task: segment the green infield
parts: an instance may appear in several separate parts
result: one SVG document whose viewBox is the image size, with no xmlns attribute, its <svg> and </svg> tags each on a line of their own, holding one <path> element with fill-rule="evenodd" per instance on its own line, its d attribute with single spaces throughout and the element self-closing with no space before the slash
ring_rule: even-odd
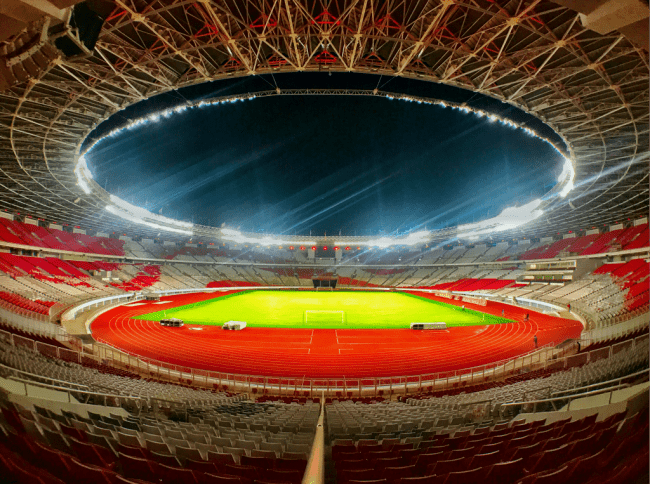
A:
<svg viewBox="0 0 650 484">
<path fill-rule="evenodd" d="M 251 290 L 233 294 L 165 310 L 137 316 L 141 320 L 158 321 L 165 318 L 180 318 L 187 324 L 220 325 L 228 321 L 245 321 L 249 327 L 358 329 L 389 328 L 408 328 L 412 322 L 444 322 L 449 326 L 464 326 L 505 323 L 511 321 L 503 318 L 408 294 L 393 292 L 337 292 L 283 291 Z"/>
</svg>

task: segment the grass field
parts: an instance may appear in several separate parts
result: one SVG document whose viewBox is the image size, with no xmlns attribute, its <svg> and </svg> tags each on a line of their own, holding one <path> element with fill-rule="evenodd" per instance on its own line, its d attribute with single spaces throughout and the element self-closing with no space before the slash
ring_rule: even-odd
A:
<svg viewBox="0 0 650 484">
<path fill-rule="evenodd" d="M 219 325 L 231 320 L 245 321 L 249 327 L 357 329 L 388 328 L 408 328 L 411 322 L 445 322 L 449 326 L 465 326 L 504 323 L 510 320 L 407 294 L 391 292 L 319 292 L 297 291 L 257 291 L 253 290 L 220 297 L 179 307 L 138 316 L 137 319 L 152 321 L 173 317 L 182 319 L 186 324 Z"/>
</svg>

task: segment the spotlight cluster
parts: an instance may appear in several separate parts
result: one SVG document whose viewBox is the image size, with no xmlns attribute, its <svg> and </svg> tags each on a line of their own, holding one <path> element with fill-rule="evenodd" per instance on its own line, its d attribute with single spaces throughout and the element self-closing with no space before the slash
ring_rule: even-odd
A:
<svg viewBox="0 0 650 484">
<path fill-rule="evenodd" d="M 268 96 L 302 94 L 324 94 L 323 90 L 312 91 L 306 90 L 294 91 L 275 90 L 246 95 L 227 96 L 192 102 L 174 108 L 170 108 L 135 119 L 97 139 L 79 154 L 74 170 L 78 186 L 88 195 L 93 194 L 107 203 L 106 210 L 127 220 L 161 230 L 187 235 L 194 235 L 198 226 L 157 215 L 128 203 L 113 195 L 107 194 L 98 184 L 94 182 L 85 157 L 98 143 L 107 138 L 114 137 L 127 130 L 133 130 L 189 110 L 234 103 Z M 574 161 L 549 139 L 530 128 L 507 118 L 462 104 L 435 99 L 374 91 L 355 91 L 355 95 L 381 96 L 387 99 L 431 105 L 458 110 L 521 131 L 546 143 L 558 152 L 564 159 L 563 169 L 558 178 L 558 184 L 540 200 L 535 200 L 523 206 L 506 208 L 497 216 L 481 222 L 457 226 L 458 237 L 476 238 L 480 235 L 512 229 L 535 219 L 543 214 L 543 206 L 557 196 L 564 198 L 574 188 L 575 174 Z M 312 241 L 293 241 L 270 236 L 261 237 L 243 234 L 237 230 L 200 227 L 203 235 L 210 235 L 233 242 L 265 245 L 316 244 Z M 402 237 L 384 237 L 363 242 L 364 246 L 384 248 L 392 246 L 410 246 L 426 243 L 432 232 L 422 231 Z M 335 245 L 346 245 L 343 241 Z"/>
</svg>

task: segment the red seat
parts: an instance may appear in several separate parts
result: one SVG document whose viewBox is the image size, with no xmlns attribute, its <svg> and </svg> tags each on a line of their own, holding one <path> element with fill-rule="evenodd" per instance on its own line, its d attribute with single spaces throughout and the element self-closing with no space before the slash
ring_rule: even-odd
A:
<svg viewBox="0 0 650 484">
<path fill-rule="evenodd" d="M 217 469 L 212 461 L 196 461 L 191 459 L 187 459 L 185 463 L 185 468 L 190 469 L 196 473 L 215 473 Z"/>
<path fill-rule="evenodd" d="M 93 465 L 105 468 L 111 467 L 116 462 L 116 456 L 109 450 L 103 447 L 80 441 L 71 436 L 68 440 L 74 453 L 82 462 Z"/>
<path fill-rule="evenodd" d="M 229 464 L 235 464 L 235 460 L 233 455 L 229 453 L 220 453 L 216 452 L 208 451 L 208 461 L 214 464 L 223 466 Z M 193 459 L 188 459 L 189 461 Z"/>
<path fill-rule="evenodd" d="M 535 435 L 530 434 L 524 436 L 513 438 L 510 441 L 508 445 L 508 450 L 519 447 L 528 446 L 534 443 L 535 439 Z"/>
<path fill-rule="evenodd" d="M 269 469 L 274 467 L 274 459 L 266 457 L 252 457 L 244 455 L 240 457 L 240 463 L 243 465 L 248 465 L 256 467 L 260 469 Z"/>
<path fill-rule="evenodd" d="M 38 475 L 34 473 L 22 466 L 14 466 L 13 473 L 15 477 L 17 482 L 21 484 L 47 484 Z"/>
<path fill-rule="evenodd" d="M 232 476 L 241 477 L 248 479 L 256 479 L 260 477 L 258 469 L 252 466 L 245 466 L 234 464 L 230 464 L 223 466 L 223 474 Z"/>
<path fill-rule="evenodd" d="M 70 459 L 71 467 L 69 476 L 74 476 L 75 483 L 84 484 L 112 484 L 112 480 L 111 477 L 113 474 L 102 468 L 97 466 L 83 464 L 75 458 Z"/>
<path fill-rule="evenodd" d="M 554 449 L 560 447 L 568 442 L 570 438 L 570 434 L 564 434 L 556 438 L 552 438 L 544 442 L 543 441 L 542 450 L 550 449 Z"/>
<path fill-rule="evenodd" d="M 606 449 L 602 449 L 591 455 L 586 455 L 580 456 L 574 459 L 568 464 L 572 469 L 570 480 L 571 484 L 580 484 L 587 481 L 592 474 L 597 471 L 599 462 L 601 461 Z"/>
<path fill-rule="evenodd" d="M 345 483 L 354 480 L 360 481 L 367 480 L 373 480 L 381 477 L 379 472 L 373 468 L 367 468 L 363 469 L 349 469 L 341 470 L 338 475 L 339 479 L 339 483 Z"/>
<path fill-rule="evenodd" d="M 566 444 L 559 447 L 545 450 L 530 457 L 526 464 L 526 468 L 529 473 L 536 473 L 558 468 L 569 460 L 568 445 Z"/>
<path fill-rule="evenodd" d="M 475 468 L 473 469 L 450 472 L 446 481 L 445 480 L 445 484 L 474 484 L 482 481 L 486 473 L 486 469 L 480 468 Z"/>
<path fill-rule="evenodd" d="M 371 467 L 369 463 L 365 458 L 360 460 L 346 460 L 335 462 L 335 467 L 337 471 L 347 470 L 364 469 Z"/>
<path fill-rule="evenodd" d="M 87 442 L 87 437 L 85 432 L 75 427 L 72 427 L 59 423 L 59 426 L 63 434 L 69 437 L 72 437 L 78 440 L 83 442 Z"/>
<path fill-rule="evenodd" d="M 573 441 L 569 443 L 570 447 L 569 454 L 570 458 L 573 458 L 584 455 L 590 455 L 596 452 L 599 448 L 598 444 L 599 439 L 599 435 L 591 435 L 582 439 Z"/>
<path fill-rule="evenodd" d="M 295 470 L 282 470 L 273 469 L 265 471 L 264 475 L 264 479 L 269 482 L 280 483 L 299 484 L 302 482 L 303 474 L 302 472 Z"/>
<path fill-rule="evenodd" d="M 118 474 L 117 473 L 114 477 L 113 483 L 116 484 L 156 484 L 149 481 L 147 481 L 136 479 L 130 479 L 125 477 Z"/>
<path fill-rule="evenodd" d="M 442 457 L 445 452 L 439 451 L 438 452 L 432 453 L 421 454 L 417 456 L 414 463 L 418 469 L 420 469 L 423 474 L 431 465 L 436 464 L 439 460 L 443 460 Z"/>
<path fill-rule="evenodd" d="M 382 477 L 392 482 L 396 481 L 401 478 L 408 477 L 413 477 L 415 473 L 416 465 L 408 465 L 406 466 L 392 467 L 388 467 L 384 468 L 381 472 Z"/>
<path fill-rule="evenodd" d="M 447 475 L 434 475 L 430 476 L 413 477 L 403 478 L 400 480 L 400 484 L 444 484 L 445 480 L 447 479 Z"/>
<path fill-rule="evenodd" d="M 158 475 L 161 481 L 167 484 L 199 484 L 199 482 L 192 470 L 176 467 L 172 467 L 162 464 L 158 466 Z"/>
<path fill-rule="evenodd" d="M 565 465 L 559 469 L 555 469 L 535 474 L 528 476 L 520 481 L 521 484 L 567 484 L 570 475 L 570 471 L 569 467 Z"/>
<path fill-rule="evenodd" d="M 136 457 L 143 459 L 149 459 L 150 455 L 147 449 L 140 447 L 131 446 L 119 443 L 117 445 L 117 452 L 127 456 Z"/>
<path fill-rule="evenodd" d="M 418 449 L 400 449 L 396 451 L 394 450 L 393 451 L 393 456 L 396 452 L 399 457 L 404 459 L 410 463 L 414 461 L 416 457 L 422 453 L 422 451 Z"/>
<path fill-rule="evenodd" d="M 523 458 L 518 458 L 520 459 L 505 462 L 495 463 L 488 471 L 486 477 L 483 482 L 486 484 L 502 484 L 505 482 L 514 482 L 524 474 L 524 466 L 525 462 Z"/>
<path fill-rule="evenodd" d="M 467 468 L 467 466 L 471 461 L 472 457 L 463 457 L 452 460 L 441 460 L 429 467 L 427 474 L 431 475 L 435 474 L 440 475 L 448 474 L 450 472 L 462 470 Z"/>
<path fill-rule="evenodd" d="M 388 484 L 388 481 L 385 479 L 375 479 L 367 480 L 363 479 L 365 480 L 355 480 L 349 481 L 349 484 Z"/>
<path fill-rule="evenodd" d="M 485 454 L 478 454 L 474 456 L 471 462 L 471 468 L 479 468 L 483 467 L 487 468 L 493 464 L 501 461 L 501 453 L 497 451 L 493 451 L 493 452 Z"/>
<path fill-rule="evenodd" d="M 373 466 L 379 469 L 383 469 L 389 467 L 399 467 L 403 466 L 410 465 L 410 459 L 397 456 L 393 457 L 385 458 L 375 460 L 371 460 Z"/>
<path fill-rule="evenodd" d="M 307 461 L 303 459 L 289 459 L 279 458 L 275 460 L 275 468 L 285 470 L 298 470 L 304 473 L 307 463 Z"/>
<path fill-rule="evenodd" d="M 456 449 L 452 450 L 448 455 L 446 460 L 454 460 L 460 458 L 471 456 L 470 457 L 478 453 L 478 448 L 472 447 L 466 447 L 468 448 Z"/>
<path fill-rule="evenodd" d="M 201 476 L 201 484 L 242 484 L 241 478 L 234 476 L 221 476 L 213 474 L 208 473 Z"/>
<path fill-rule="evenodd" d="M 67 454 L 51 448 L 39 442 L 35 442 L 35 448 L 37 452 L 37 457 L 42 467 L 56 476 L 64 479 L 68 477 L 72 469 L 71 457 Z"/>
<path fill-rule="evenodd" d="M 135 457 L 119 453 L 119 464 L 121 467 L 124 475 L 128 478 L 140 479 L 146 481 L 155 482 L 157 481 L 155 463 L 143 458 Z"/>
<path fill-rule="evenodd" d="M 170 467 L 182 467 L 178 459 L 175 455 L 165 454 L 157 453 L 159 452 L 150 451 L 150 460 L 151 460 L 159 464 L 163 464 Z M 212 465 L 212 471 L 214 468 Z"/>
<path fill-rule="evenodd" d="M 515 460 L 521 458 L 526 459 L 533 455 L 541 450 L 542 444 L 541 442 L 537 442 L 537 443 L 520 447 L 514 448 L 510 448 L 506 451 L 504 460 Z"/>
</svg>

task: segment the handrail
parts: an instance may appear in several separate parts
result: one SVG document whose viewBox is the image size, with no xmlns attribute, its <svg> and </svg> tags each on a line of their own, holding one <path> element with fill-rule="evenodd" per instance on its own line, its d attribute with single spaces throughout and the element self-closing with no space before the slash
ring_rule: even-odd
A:
<svg viewBox="0 0 650 484">
<path fill-rule="evenodd" d="M 475 370 L 496 370 L 516 361 L 523 358 L 531 357 L 542 350 L 547 349 L 551 349 L 556 346 L 556 342 L 550 342 L 512 358 L 500 360 L 482 365 L 454 370 L 454 377 L 462 378 L 468 375 L 473 374 Z M 116 347 L 100 338 L 96 338 L 95 341 L 109 348 L 113 351 L 137 358 L 148 364 L 157 366 L 164 368 L 169 369 L 170 364 L 159 360 L 142 356 Z M 248 377 L 253 378 L 286 379 L 290 379 L 294 380 L 299 377 L 290 377 L 274 375 L 257 375 L 228 373 L 215 371 L 215 373 L 226 374 L 233 377 L 242 378 Z M 406 379 L 415 378 L 424 374 L 418 374 L 378 377 L 368 376 L 363 376 L 349 379 L 356 381 L 373 378 L 382 379 Z M 175 367 L 173 371 L 196 370 L 188 365 L 170 365 Z M 329 378 L 307 377 L 303 375 L 302 379 L 309 378 L 313 380 L 340 380 L 340 378 L 334 377 Z M 441 373 L 447 374 L 453 371 L 441 371 L 431 375 L 436 375 L 433 380 L 439 379 Z"/>
<path fill-rule="evenodd" d="M 104 403 L 106 403 L 106 398 L 136 400 L 140 400 L 145 404 L 148 402 L 143 397 L 135 396 L 130 396 L 114 394 L 108 394 L 89 391 L 77 390 L 65 387 L 61 387 L 19 378 L 14 377 L 13 380 L 23 383 L 25 386 L 27 395 L 27 385 L 31 385 L 59 391 L 65 391 L 68 396 L 68 400 L 71 404 L 71 393 L 79 394 L 91 396 L 98 396 L 104 398 Z M 81 402 L 86 404 L 89 402 Z"/>
<path fill-rule="evenodd" d="M 505 407 L 529 405 L 536 405 L 540 403 L 549 403 L 557 401 L 563 401 L 568 400 L 570 401 L 588 396 L 612 392 L 620 389 L 629 387 L 629 384 L 620 384 L 615 386 L 583 393 L 561 397 L 557 397 L 539 400 L 527 401 L 513 402 L 503 403 L 501 406 L 501 410 Z"/>
<path fill-rule="evenodd" d="M 80 387 L 90 390 L 90 387 L 87 385 L 70 382 L 64 381 L 41 375 L 35 374 L 14 368 L 0 363 L 0 368 L 4 368 L 11 371 L 27 375 L 34 377 L 48 380 L 62 384 L 65 384 L 73 386 Z"/>
<path fill-rule="evenodd" d="M 311 396 L 325 389 L 328 396 L 339 391 L 354 391 L 361 395 L 391 395 L 395 393 L 414 394 L 420 393 L 428 387 L 434 391 L 441 390 L 460 383 L 478 383 L 506 377 L 526 369 L 571 367 L 573 360 L 583 363 L 603 356 L 602 351 L 608 349 L 610 354 L 617 345 L 585 352 L 570 356 L 567 348 L 560 350 L 542 347 L 519 356 L 471 368 L 453 371 L 402 376 L 343 378 L 301 378 L 236 374 L 196 369 L 148 359 L 114 348 L 107 344 L 97 345 L 91 349 L 84 346 L 78 350 L 59 348 L 1 330 L 0 334 L 7 333 L 10 344 L 17 345 L 20 341 L 33 351 L 41 352 L 49 348 L 58 358 L 65 357 L 81 364 L 84 357 L 112 367 L 126 369 L 165 381 L 176 381 L 183 378 L 198 387 L 213 388 L 227 387 L 238 393 L 260 391 L 264 393 L 292 395 L 294 391 L 308 391 Z M 648 335 L 641 335 L 631 341 L 636 344 Z M 618 344 L 624 345 L 630 343 L 626 341 Z"/>
<path fill-rule="evenodd" d="M 629 375 L 606 381 L 592 384 L 586 386 L 565 390 L 556 391 L 551 393 L 552 396 L 570 392 L 577 391 L 594 387 L 605 385 L 611 383 L 620 381 L 635 377 L 645 373 L 649 373 L 650 369 L 644 369 Z"/>
<path fill-rule="evenodd" d="M 493 399 L 486 399 L 484 400 L 468 402 L 465 402 L 457 404 L 457 407 L 469 406 L 478 405 L 486 403 L 492 404 Z"/>
<path fill-rule="evenodd" d="M 321 408 L 314 439 L 305 472 L 302 480 L 302 484 L 324 484 L 324 450 L 325 446 L 324 435 L 324 424 L 325 404 L 324 391 L 321 396 Z"/>
</svg>

